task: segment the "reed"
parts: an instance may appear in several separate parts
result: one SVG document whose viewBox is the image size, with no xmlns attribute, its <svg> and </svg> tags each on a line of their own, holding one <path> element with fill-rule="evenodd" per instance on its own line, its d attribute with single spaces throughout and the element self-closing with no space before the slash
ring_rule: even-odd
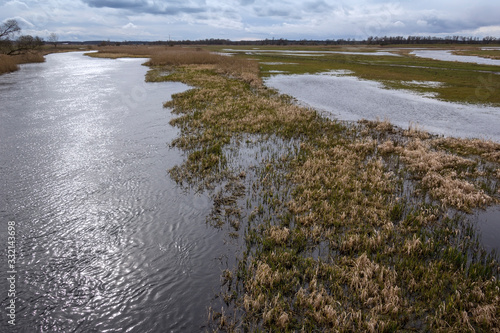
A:
<svg viewBox="0 0 500 333">
<path fill-rule="evenodd" d="M 0 74 L 11 72 L 18 70 L 18 63 L 13 57 L 6 55 L 1 55 L 0 53 Z"/>
<path fill-rule="evenodd" d="M 28 52 L 26 53 L 14 56 L 13 57 L 17 64 L 33 63 L 44 62 L 45 60 L 43 54 L 39 52 Z"/>
<path fill-rule="evenodd" d="M 45 60 L 42 54 L 38 52 L 28 52 L 23 54 L 12 56 L 0 54 L 0 74 L 11 72 L 15 71 L 19 69 L 19 64 L 33 63 L 40 62 L 44 62 Z"/>
</svg>

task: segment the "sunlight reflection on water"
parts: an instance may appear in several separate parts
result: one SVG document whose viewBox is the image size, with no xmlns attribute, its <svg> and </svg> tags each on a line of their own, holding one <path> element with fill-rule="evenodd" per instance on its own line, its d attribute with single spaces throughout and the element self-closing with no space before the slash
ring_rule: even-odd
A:
<svg viewBox="0 0 500 333">
<path fill-rule="evenodd" d="M 2 221 L 14 220 L 19 226 L 19 295 L 18 328 L 27 332 L 122 332 L 126 329 L 138 332 L 199 331 L 207 318 L 207 309 L 219 286 L 220 270 L 218 257 L 222 254 L 223 234 L 205 225 L 205 218 L 211 207 L 208 197 L 181 189 L 168 177 L 167 170 L 183 160 L 181 153 L 167 145 L 179 132 L 168 124 L 173 115 L 161 105 L 174 94 L 190 88 L 182 83 L 144 83 L 147 68 L 140 65 L 145 59 L 97 59 L 85 57 L 80 53 L 48 55 L 46 63 L 23 66 L 20 71 L 0 77 L 0 157 L 0 179 L 2 186 L 0 217 Z M 2 321 L 0 331 L 6 331 L 6 322 Z M 5 233 L 1 232 L 0 241 L 4 245 Z M 4 282 L 6 273 L 2 270 L 0 277 Z"/>
</svg>

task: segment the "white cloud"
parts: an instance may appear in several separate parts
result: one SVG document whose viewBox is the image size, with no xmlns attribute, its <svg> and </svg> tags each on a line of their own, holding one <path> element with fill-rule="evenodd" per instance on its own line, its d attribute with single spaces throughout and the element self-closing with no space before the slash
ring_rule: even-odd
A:
<svg viewBox="0 0 500 333">
<path fill-rule="evenodd" d="M 137 29 L 138 27 L 134 24 L 131 22 L 129 22 L 129 23 L 121 27 L 124 29 Z"/>
<path fill-rule="evenodd" d="M 427 26 L 427 21 L 425 20 L 417 20 L 417 25 L 423 27 Z"/>
</svg>

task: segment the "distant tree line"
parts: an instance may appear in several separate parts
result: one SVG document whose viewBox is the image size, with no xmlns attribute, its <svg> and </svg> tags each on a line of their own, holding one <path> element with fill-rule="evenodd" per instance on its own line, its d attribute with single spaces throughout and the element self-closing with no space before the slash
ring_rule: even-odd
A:
<svg viewBox="0 0 500 333">
<path fill-rule="evenodd" d="M 59 41 L 57 35 L 51 34 L 46 42 L 55 45 L 60 44 L 83 45 L 93 45 L 104 46 L 111 45 L 115 46 L 124 45 L 162 45 L 166 46 L 183 45 L 247 45 L 251 46 L 274 45 L 305 45 L 309 46 L 316 45 L 393 45 L 430 44 L 500 44 L 500 38 L 490 36 L 482 38 L 477 37 L 455 36 L 442 37 L 424 36 L 410 36 L 406 37 L 400 36 L 391 36 L 375 37 L 371 36 L 363 40 L 349 39 L 341 39 L 311 40 L 304 39 L 300 40 L 293 40 L 281 38 L 277 39 L 276 38 L 251 41 L 232 41 L 228 39 L 217 39 L 213 38 L 198 40 L 171 40 L 165 41 L 161 40 L 155 41 L 124 41 L 96 40 L 79 42 L 73 41 Z"/>
<path fill-rule="evenodd" d="M 492 36 L 488 36 L 483 38 L 476 37 L 458 36 L 437 37 L 427 36 L 411 36 L 405 37 L 401 36 L 391 37 L 383 36 L 385 37 L 370 37 L 366 39 L 366 44 L 386 45 L 393 44 L 397 45 L 400 44 L 489 44 L 500 43 L 500 38 L 498 39 Z"/>
<path fill-rule="evenodd" d="M 135 45 L 139 44 L 158 45 L 214 45 L 307 45 L 394 45 L 427 44 L 500 44 L 500 39 L 492 36 L 481 38 L 477 37 L 457 36 L 438 37 L 428 36 L 410 36 L 406 37 L 400 36 L 389 36 L 377 37 L 371 36 L 364 40 L 347 39 L 305 40 L 307 39 L 297 40 L 293 40 L 281 38 L 277 39 L 276 38 L 252 41 L 233 41 L 226 39 L 215 39 L 213 38 L 200 40 L 154 41 L 133 41 L 113 42 L 107 41 L 107 45 Z M 106 42 L 98 41 L 97 44 Z"/>
</svg>

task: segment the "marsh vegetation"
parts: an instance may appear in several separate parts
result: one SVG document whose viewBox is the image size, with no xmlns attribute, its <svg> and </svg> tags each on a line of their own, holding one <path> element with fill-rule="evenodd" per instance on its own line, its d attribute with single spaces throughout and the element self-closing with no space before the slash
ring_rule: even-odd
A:
<svg viewBox="0 0 500 333">
<path fill-rule="evenodd" d="M 243 240 L 244 248 L 235 265 L 221 272 L 221 304 L 209 310 L 210 326 L 214 331 L 414 331 L 495 331 L 500 329 L 500 268 L 496 254 L 484 250 L 467 214 L 475 210 L 500 203 L 500 144 L 492 141 L 437 137 L 413 128 L 397 128 L 388 121 L 343 122 L 325 118 L 313 109 L 298 106 L 292 99 L 262 85 L 260 70 L 266 71 L 277 63 L 295 63 L 278 65 L 290 72 L 316 72 L 332 69 L 350 70 L 358 76 L 382 81 L 397 88 L 402 80 L 441 81 L 445 87 L 433 87 L 443 99 L 499 104 L 498 93 L 483 101 L 474 96 L 475 84 L 470 82 L 470 73 L 493 72 L 499 68 L 467 64 L 448 64 L 410 57 L 370 58 L 357 55 L 331 55 L 314 58 L 278 55 L 259 55 L 258 59 L 274 65 L 266 65 L 242 56 L 226 57 L 198 49 L 166 48 L 162 50 L 145 50 L 133 54 L 150 57 L 148 81 L 180 81 L 195 88 L 175 95 L 165 105 L 176 117 L 170 124 L 180 129 L 180 135 L 170 145 L 185 152 L 185 162 L 169 170 L 171 177 L 180 184 L 209 193 L 213 201 L 212 213 L 207 216 L 207 223 Z M 500 82 L 495 74 L 490 82 L 496 85 Z"/>
</svg>

